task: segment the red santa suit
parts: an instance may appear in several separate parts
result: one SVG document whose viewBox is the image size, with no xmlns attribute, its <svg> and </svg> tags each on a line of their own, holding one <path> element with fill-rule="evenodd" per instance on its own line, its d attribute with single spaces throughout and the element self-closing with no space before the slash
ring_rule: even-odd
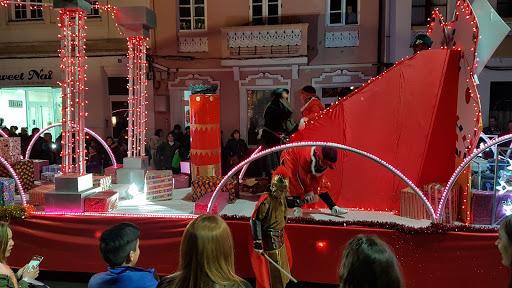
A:
<svg viewBox="0 0 512 288">
<path fill-rule="evenodd" d="M 296 148 L 292 148 L 284 150 L 281 156 L 281 164 L 291 171 L 291 177 L 289 180 L 289 191 L 290 195 L 303 197 L 307 194 L 311 192 L 318 194 L 324 193 L 329 191 L 330 185 L 323 172 L 315 171 L 316 161 L 317 161 L 313 155 L 315 147 L 300 147 Z"/>
<path fill-rule="evenodd" d="M 301 109 L 302 113 L 302 117 L 299 124 L 299 128 L 301 129 L 304 127 L 304 123 L 309 120 L 313 118 L 317 115 L 322 111 L 324 110 L 323 104 L 321 102 L 316 96 L 315 94 L 310 94 L 313 95 L 307 103 Z"/>
</svg>

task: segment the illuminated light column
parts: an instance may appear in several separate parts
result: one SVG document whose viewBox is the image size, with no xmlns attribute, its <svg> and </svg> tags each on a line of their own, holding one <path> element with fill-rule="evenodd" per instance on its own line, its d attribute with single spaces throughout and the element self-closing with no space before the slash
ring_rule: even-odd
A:
<svg viewBox="0 0 512 288">
<path fill-rule="evenodd" d="M 62 121 L 63 125 L 62 134 L 62 173 L 67 174 L 74 172 L 80 176 L 86 174 L 86 169 L 84 121 L 86 116 L 85 107 L 86 102 L 84 98 L 85 90 L 85 82 L 86 78 L 85 71 L 87 67 L 85 64 L 85 42 L 86 30 L 85 22 L 87 13 L 91 11 L 91 4 L 83 0 L 54 0 L 54 7 L 60 9 L 59 25 L 60 29 L 61 49 L 59 50 L 61 59 L 61 68 L 64 72 L 64 82 L 60 83 L 62 90 Z"/>
<path fill-rule="evenodd" d="M 115 18 L 118 25 L 124 28 L 128 43 L 128 87 L 129 93 L 128 102 L 129 106 L 128 127 L 128 158 L 143 157 L 145 153 L 145 148 L 146 118 L 147 112 L 145 108 L 146 104 L 147 69 L 147 64 L 146 53 L 148 47 L 146 43 L 149 39 L 150 34 L 149 30 L 156 28 L 156 16 L 154 12 L 148 8 L 143 6 L 134 6 L 132 7 L 118 7 L 115 13 Z"/>
<path fill-rule="evenodd" d="M 190 85 L 190 90 L 192 90 L 192 95 L 190 96 L 191 134 L 191 153 L 190 151 L 192 179 L 194 179 L 198 176 L 221 176 L 221 147 L 220 142 L 221 138 L 220 123 L 220 102 L 219 95 L 216 93 L 217 85 L 205 86 L 207 85 Z"/>
</svg>

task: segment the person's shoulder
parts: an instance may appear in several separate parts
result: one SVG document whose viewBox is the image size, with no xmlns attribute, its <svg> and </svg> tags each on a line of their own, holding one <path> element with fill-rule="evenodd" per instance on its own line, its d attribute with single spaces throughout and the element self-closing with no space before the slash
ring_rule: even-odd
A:
<svg viewBox="0 0 512 288">
<path fill-rule="evenodd" d="M 105 272 L 101 272 L 101 273 L 94 274 L 89 281 L 88 286 L 88 288 L 92 288 L 101 287 L 103 279 L 104 278 L 106 273 Z"/>
<path fill-rule="evenodd" d="M 168 287 L 173 284 L 179 272 L 162 278 L 161 278 L 156 288 L 164 288 Z"/>
</svg>

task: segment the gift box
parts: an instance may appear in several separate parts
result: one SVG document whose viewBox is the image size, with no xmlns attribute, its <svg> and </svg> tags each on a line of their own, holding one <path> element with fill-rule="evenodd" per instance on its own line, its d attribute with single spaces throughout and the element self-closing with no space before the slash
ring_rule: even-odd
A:
<svg viewBox="0 0 512 288">
<path fill-rule="evenodd" d="M 117 184 L 117 170 L 123 168 L 123 164 L 118 164 L 118 165 L 114 167 L 115 166 L 111 166 L 109 167 L 104 169 L 104 175 L 107 176 L 111 176 L 111 183 L 116 184 Z"/>
<path fill-rule="evenodd" d="M 14 200 L 15 184 L 14 179 L 2 177 L 0 177 L 0 192 L 2 192 L 1 203 L 2 206 L 13 205 L 14 205 Z"/>
<path fill-rule="evenodd" d="M 101 187 L 101 191 L 107 191 L 112 189 L 112 185 L 111 176 L 93 176 L 93 187 Z"/>
<path fill-rule="evenodd" d="M 473 190 L 471 198 L 471 223 L 478 225 L 492 225 L 491 220 L 492 222 L 493 207 L 494 191 L 489 191 Z M 496 199 L 495 222 L 499 220 L 508 213 L 512 212 L 512 192 L 508 191 L 501 194 L 496 193 Z"/>
<path fill-rule="evenodd" d="M 425 206 L 418 195 L 417 196 L 411 188 L 407 187 L 407 188 L 401 190 L 400 201 L 400 216 L 413 219 L 431 219 L 427 211 Z"/>
<path fill-rule="evenodd" d="M 207 194 L 196 202 L 195 201 L 194 208 L 194 214 L 203 214 L 207 213 L 207 208 L 210 201 L 213 195 L 213 193 L 207 193 Z M 229 194 L 227 193 L 219 193 L 219 194 L 216 199 L 212 206 L 212 213 L 217 214 L 221 212 L 225 207 L 228 203 L 229 199 Z"/>
<path fill-rule="evenodd" d="M 145 186 L 146 199 L 150 201 L 161 200 L 171 200 L 173 195 L 174 181 L 173 175 L 171 170 L 150 170 L 146 173 Z"/>
<path fill-rule="evenodd" d="M 190 187 L 190 176 L 187 174 L 176 174 L 172 176 L 174 180 L 174 188 L 177 189 L 186 188 Z"/>
<path fill-rule="evenodd" d="M 46 193 L 55 191 L 55 186 L 54 184 L 51 184 L 47 185 L 41 185 L 34 188 L 28 191 L 29 197 L 28 204 L 35 206 L 44 206 L 45 204 L 45 197 Z"/>
<path fill-rule="evenodd" d="M 10 137 L 8 138 L 0 137 L 0 156 L 4 158 L 8 163 L 13 163 L 22 159 L 21 152 L 21 142 L 20 137 Z"/>
<path fill-rule="evenodd" d="M 192 201 L 196 202 L 208 193 L 216 191 L 214 190 L 222 180 L 224 178 L 221 176 L 198 176 L 192 183 Z M 239 194 L 239 185 L 237 177 L 231 177 L 222 188 L 221 192 L 229 193 L 229 203 L 235 203 L 236 199 Z"/>
<path fill-rule="evenodd" d="M 42 173 L 44 173 L 53 172 L 51 173 L 61 172 L 62 168 L 61 169 L 61 165 L 55 164 L 51 165 L 45 166 L 42 167 Z"/>
<path fill-rule="evenodd" d="M 103 191 L 91 195 L 86 197 L 84 201 L 84 208 L 85 212 L 108 212 L 118 208 L 119 196 L 118 192 L 114 191 Z"/>
<path fill-rule="evenodd" d="M 45 172 L 41 173 L 41 182 L 55 182 L 55 178 L 61 175 L 61 173 L 59 172 Z"/>
<path fill-rule="evenodd" d="M 264 192 L 264 191 L 268 185 L 268 179 L 265 177 L 260 177 L 258 178 L 252 178 L 244 179 L 240 186 L 241 193 L 242 192 L 246 192 L 256 194 Z"/>
<path fill-rule="evenodd" d="M 43 168 L 44 167 L 49 165 L 49 161 L 47 160 L 33 160 L 34 170 L 34 180 L 36 181 L 40 181 L 40 179 Z"/>
<path fill-rule="evenodd" d="M 24 190 L 27 191 L 31 190 L 34 184 L 34 167 L 33 160 L 31 159 L 27 159 L 25 160 L 21 160 L 15 163 L 14 165 L 14 169 L 19 179 Z"/>
<path fill-rule="evenodd" d="M 443 223 L 453 224 L 457 220 L 459 207 L 458 203 L 459 201 L 460 185 L 454 185 L 448 196 L 443 214 Z M 424 186 L 424 194 L 431 205 L 435 210 L 440 205 L 443 193 L 445 186 L 438 183 L 432 183 Z"/>
<path fill-rule="evenodd" d="M 180 164 L 180 170 L 182 174 L 186 174 L 190 175 L 191 173 L 190 174 L 191 169 L 190 168 L 191 162 L 189 161 L 181 161 Z"/>
</svg>

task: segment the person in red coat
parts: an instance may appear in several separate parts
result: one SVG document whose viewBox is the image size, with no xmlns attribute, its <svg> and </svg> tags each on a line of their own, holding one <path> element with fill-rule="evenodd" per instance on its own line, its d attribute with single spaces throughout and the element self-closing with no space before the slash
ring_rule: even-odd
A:
<svg viewBox="0 0 512 288">
<path fill-rule="evenodd" d="M 317 202 L 320 198 L 326 204 L 331 211 L 332 215 L 338 216 L 349 212 L 345 209 L 338 207 L 332 199 L 328 192 L 330 189 L 330 184 L 324 174 L 327 169 L 334 169 L 338 156 L 337 150 L 329 147 L 300 147 L 284 150 L 281 156 L 281 165 L 287 168 L 291 173 L 289 194 L 296 199 L 307 199 L 308 202 Z M 302 211 L 300 207 L 295 207 L 294 212 L 295 216 L 302 216 Z"/>
<path fill-rule="evenodd" d="M 324 108 L 320 100 L 316 94 L 316 89 L 311 86 L 304 86 L 299 92 L 301 97 L 301 101 L 305 104 L 301 109 L 302 113 L 302 118 L 300 122 L 299 127 L 300 128 L 304 127 L 304 122 L 311 119 L 325 109 Z"/>
</svg>

